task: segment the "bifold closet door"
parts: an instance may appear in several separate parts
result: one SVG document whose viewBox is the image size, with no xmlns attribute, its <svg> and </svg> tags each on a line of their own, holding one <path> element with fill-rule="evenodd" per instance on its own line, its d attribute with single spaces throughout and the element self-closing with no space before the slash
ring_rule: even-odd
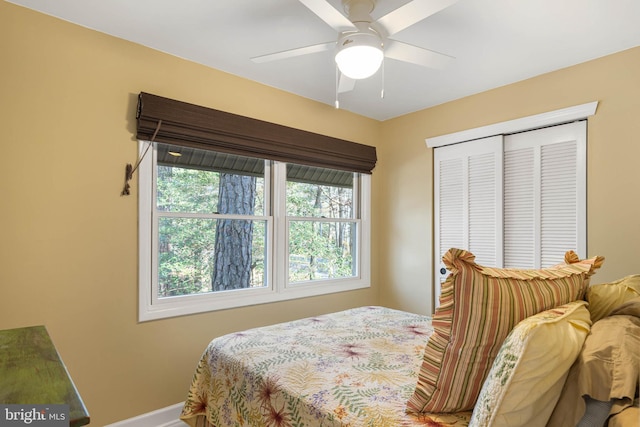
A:
<svg viewBox="0 0 640 427">
<path fill-rule="evenodd" d="M 586 120 L 508 135 L 492 137 L 435 148 L 434 154 L 434 301 L 438 306 L 441 284 L 449 274 L 442 262 L 442 256 L 452 247 L 469 250 L 476 256 L 476 262 L 483 265 L 512 268 L 540 268 L 562 263 L 566 250 L 575 250 L 581 258 L 586 256 Z"/>
</svg>

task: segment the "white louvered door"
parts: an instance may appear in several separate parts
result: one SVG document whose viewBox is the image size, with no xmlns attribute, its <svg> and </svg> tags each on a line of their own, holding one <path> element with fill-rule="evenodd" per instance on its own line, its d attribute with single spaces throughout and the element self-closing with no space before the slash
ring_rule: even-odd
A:
<svg viewBox="0 0 640 427">
<path fill-rule="evenodd" d="M 451 248 L 467 249 L 474 253 L 478 262 L 487 265 L 495 265 L 502 262 L 502 135 L 477 141 L 458 144 L 439 148 L 434 151 L 434 219 L 435 267 L 434 278 L 436 307 L 439 301 L 440 285 L 446 278 L 448 273 L 442 261 L 442 256 Z"/>
<path fill-rule="evenodd" d="M 504 147 L 504 180 L 505 184 L 504 201 L 504 266 L 511 268 L 543 268 L 562 262 L 565 252 L 570 249 L 575 251 L 583 258 L 586 254 L 586 121 L 582 121 L 506 136 Z"/>
<path fill-rule="evenodd" d="M 441 260 L 448 249 L 454 247 L 471 251 L 480 265 L 515 268 L 539 268 L 561 263 L 567 250 L 575 250 L 581 258 L 586 256 L 586 120 L 505 136 L 498 136 L 435 148 L 434 153 L 434 273 L 435 306 L 439 304 L 440 288 L 448 273 Z"/>
</svg>

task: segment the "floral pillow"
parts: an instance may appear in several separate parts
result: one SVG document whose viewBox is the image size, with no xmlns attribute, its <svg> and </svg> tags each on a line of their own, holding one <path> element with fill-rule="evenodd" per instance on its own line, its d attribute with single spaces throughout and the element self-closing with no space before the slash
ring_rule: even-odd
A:
<svg viewBox="0 0 640 427">
<path fill-rule="evenodd" d="M 591 327 L 591 320 L 585 301 L 576 301 L 531 316 L 518 323 L 505 340 L 484 383 L 474 409 L 469 427 L 510 426 L 544 427 L 549 419 L 561 393 L 570 368 L 578 356 Z"/>
</svg>

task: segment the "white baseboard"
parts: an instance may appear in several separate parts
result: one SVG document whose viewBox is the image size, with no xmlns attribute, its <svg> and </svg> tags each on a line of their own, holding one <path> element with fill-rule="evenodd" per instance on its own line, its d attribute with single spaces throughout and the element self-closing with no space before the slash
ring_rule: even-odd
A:
<svg viewBox="0 0 640 427">
<path fill-rule="evenodd" d="M 178 418 L 185 402 L 181 402 L 161 409 L 144 414 L 106 426 L 104 427 L 184 427 L 187 425 Z"/>
</svg>

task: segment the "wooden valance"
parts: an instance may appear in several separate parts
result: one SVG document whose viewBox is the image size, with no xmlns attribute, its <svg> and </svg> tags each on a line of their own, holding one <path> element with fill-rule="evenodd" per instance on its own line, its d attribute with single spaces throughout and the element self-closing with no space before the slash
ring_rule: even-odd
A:
<svg viewBox="0 0 640 427">
<path fill-rule="evenodd" d="M 263 121 L 142 92 L 139 96 L 137 115 L 137 140 L 148 140 L 180 146 L 209 150 L 231 154 L 348 171 L 371 174 L 377 160 L 375 147 L 352 142 Z"/>
</svg>

